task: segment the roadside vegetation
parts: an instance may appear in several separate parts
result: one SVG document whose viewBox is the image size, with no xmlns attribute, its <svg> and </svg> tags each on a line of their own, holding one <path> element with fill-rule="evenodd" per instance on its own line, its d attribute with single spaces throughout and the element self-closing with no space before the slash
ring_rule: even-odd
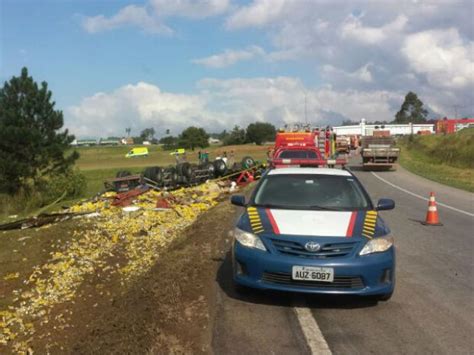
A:
<svg viewBox="0 0 474 355">
<path fill-rule="evenodd" d="M 440 135 L 413 136 L 400 139 L 398 143 L 402 149 L 400 160 L 400 164 L 408 170 L 412 172 L 432 180 L 451 186 L 469 191 L 474 192 L 474 128 L 464 129 L 454 134 Z"/>
<path fill-rule="evenodd" d="M 83 194 L 86 186 L 85 178 L 74 169 L 74 165 L 79 156 L 77 152 L 69 149 L 70 144 L 75 138 L 67 129 L 63 130 L 63 115 L 61 111 L 55 109 L 55 103 L 52 99 L 52 94 L 46 82 L 36 83 L 28 73 L 27 68 L 23 68 L 19 77 L 13 77 L 0 88 L 0 216 L 12 213 L 24 213 L 44 207 L 57 200 L 77 198 Z"/>
</svg>

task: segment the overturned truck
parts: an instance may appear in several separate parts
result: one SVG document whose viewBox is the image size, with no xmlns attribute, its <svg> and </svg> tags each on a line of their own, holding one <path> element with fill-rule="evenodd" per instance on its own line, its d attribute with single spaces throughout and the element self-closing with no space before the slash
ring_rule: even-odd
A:
<svg viewBox="0 0 474 355">
<path fill-rule="evenodd" d="M 245 170 L 258 168 L 258 163 L 251 157 L 248 156 L 243 158 L 241 162 L 235 163 L 230 167 L 224 158 L 198 164 L 194 164 L 187 162 L 182 162 L 173 166 L 163 167 L 158 166 L 148 167 L 140 174 L 133 174 L 129 171 L 119 171 L 114 179 L 108 179 L 104 184 L 106 190 L 112 190 L 118 192 L 124 192 L 139 186 L 145 184 L 157 189 L 171 189 L 179 187 L 197 185 L 213 179 L 227 177 L 225 176 L 233 177 L 233 175 Z"/>
<path fill-rule="evenodd" d="M 396 169 L 396 165 L 400 152 L 400 148 L 396 147 L 394 138 L 390 136 L 362 136 L 361 149 L 362 163 L 364 169 L 379 168 L 388 170 L 392 168 Z"/>
</svg>

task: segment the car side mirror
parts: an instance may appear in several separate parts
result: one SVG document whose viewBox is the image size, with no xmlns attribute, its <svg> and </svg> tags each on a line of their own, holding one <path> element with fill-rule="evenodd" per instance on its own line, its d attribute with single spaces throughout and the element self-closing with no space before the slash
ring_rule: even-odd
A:
<svg viewBox="0 0 474 355">
<path fill-rule="evenodd" d="M 383 198 L 379 200 L 376 207 L 377 212 L 378 211 L 385 210 L 391 210 L 395 208 L 395 202 L 391 199 L 387 199 Z"/>
<path fill-rule="evenodd" d="M 232 196 L 231 197 L 231 202 L 233 205 L 240 206 L 244 206 L 246 205 L 245 196 L 241 195 L 234 195 Z"/>
</svg>

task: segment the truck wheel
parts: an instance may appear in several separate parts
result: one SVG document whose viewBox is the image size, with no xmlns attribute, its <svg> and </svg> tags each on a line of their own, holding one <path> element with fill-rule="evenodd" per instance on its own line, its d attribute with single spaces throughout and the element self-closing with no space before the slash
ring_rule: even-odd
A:
<svg viewBox="0 0 474 355">
<path fill-rule="evenodd" d="M 146 168 L 143 175 L 144 177 L 157 183 L 161 183 L 163 179 L 163 171 L 160 167 L 156 166 L 154 167 L 150 167 Z"/>
<path fill-rule="evenodd" d="M 198 165 L 194 164 L 190 164 L 189 171 L 190 169 L 190 174 L 188 178 L 188 183 L 192 183 L 190 184 L 196 183 L 198 182 L 196 177 L 197 175 L 196 171 L 200 169 Z"/>
<path fill-rule="evenodd" d="M 177 182 L 178 178 L 178 176 L 177 171 L 175 167 L 169 167 L 164 170 L 167 176 L 168 174 L 168 179 L 167 183 L 172 186 L 175 186 Z"/>
<path fill-rule="evenodd" d="M 218 159 L 213 162 L 213 163 L 215 170 L 215 176 L 218 177 L 223 176 L 225 175 L 227 171 L 227 167 L 225 161 L 221 159 Z"/>
<path fill-rule="evenodd" d="M 191 166 L 189 163 L 185 162 L 183 163 L 177 164 L 176 169 L 178 176 L 187 178 L 191 177 L 192 171 Z"/>
<path fill-rule="evenodd" d="M 116 178 L 120 178 L 132 175 L 130 171 L 118 171 L 116 174 Z"/>
<path fill-rule="evenodd" d="M 242 159 L 242 165 L 243 169 L 248 169 L 256 165 L 256 163 L 255 161 L 252 157 L 248 156 L 247 156 Z"/>
<path fill-rule="evenodd" d="M 208 162 L 204 164 L 203 168 L 207 170 L 208 174 L 208 178 L 210 179 L 214 177 L 215 173 L 215 169 L 214 165 L 210 162 Z"/>
<path fill-rule="evenodd" d="M 193 169 L 190 163 L 189 163 L 186 162 L 181 165 L 181 171 L 182 175 L 188 178 L 189 180 L 193 175 Z"/>
</svg>

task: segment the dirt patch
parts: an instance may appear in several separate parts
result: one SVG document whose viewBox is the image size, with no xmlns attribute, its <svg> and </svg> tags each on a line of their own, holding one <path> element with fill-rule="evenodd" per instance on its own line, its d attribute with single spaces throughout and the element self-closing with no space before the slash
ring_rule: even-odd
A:
<svg viewBox="0 0 474 355">
<path fill-rule="evenodd" d="M 213 307 L 215 294 L 214 286 L 217 269 L 228 247 L 225 243 L 225 237 L 232 226 L 236 210 L 227 202 L 223 202 L 204 214 L 178 238 L 160 258 L 150 271 L 135 282 L 132 286 L 125 289 L 118 278 L 105 272 L 93 276 L 86 280 L 81 287 L 75 300 L 56 308 L 50 318 L 55 320 L 42 327 L 32 344 L 36 352 L 48 351 L 53 352 L 86 353 L 209 353 L 212 334 Z M 113 262 L 121 263 L 120 259 Z"/>
<path fill-rule="evenodd" d="M 73 238 L 73 231 L 79 227 L 79 222 L 76 220 L 73 220 L 53 225 L 48 225 L 41 228 L 20 230 L 4 231 L 0 232 L 0 309 L 4 309 L 13 304 L 15 296 L 11 291 L 26 288 L 23 281 L 30 276 L 35 266 L 43 264 L 50 258 L 50 254 L 58 249 Z"/>
</svg>

